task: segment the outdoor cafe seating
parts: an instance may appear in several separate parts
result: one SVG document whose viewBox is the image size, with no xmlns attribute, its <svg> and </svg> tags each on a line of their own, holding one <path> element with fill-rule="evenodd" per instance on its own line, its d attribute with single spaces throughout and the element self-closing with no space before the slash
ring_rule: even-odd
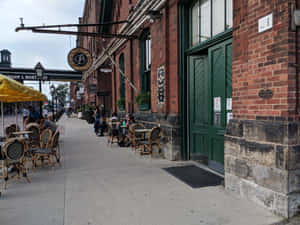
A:
<svg viewBox="0 0 300 225">
<path fill-rule="evenodd" d="M 142 154 L 148 154 L 152 156 L 153 151 L 153 147 L 156 146 L 160 152 L 161 148 L 161 144 L 162 130 L 160 127 L 156 126 L 151 129 L 147 129 L 143 123 L 135 122 L 127 127 L 124 123 L 123 125 L 119 120 L 113 120 L 108 123 L 108 143 L 112 144 L 117 143 L 122 147 L 127 147 L 131 145 L 132 149 L 136 152 L 138 148 L 141 155 Z M 123 142 L 123 145 L 120 143 Z"/>
<path fill-rule="evenodd" d="M 161 145 L 160 147 L 160 143 L 162 133 L 162 129 L 159 127 L 155 127 L 151 129 L 150 133 L 148 138 L 144 140 L 140 140 L 138 144 L 141 148 L 142 146 L 140 153 L 143 154 L 150 154 L 152 157 L 152 154 L 153 146 L 157 146 L 160 152 Z"/>
<path fill-rule="evenodd" d="M 13 133 L 19 131 L 20 131 L 20 130 L 19 126 L 15 124 L 12 124 L 6 127 L 4 132 L 5 134 L 5 138 L 7 139 L 11 138 L 16 137 Z"/>
<path fill-rule="evenodd" d="M 6 190 L 8 180 L 15 178 L 24 178 L 27 182 L 31 182 L 28 175 L 28 165 L 31 161 L 34 167 L 39 161 L 43 162 L 48 159 L 49 165 L 54 166 L 54 162 L 53 158 L 55 158 L 56 162 L 60 164 L 59 131 L 56 131 L 53 136 L 51 130 L 46 130 L 40 135 L 39 124 L 28 124 L 25 130 L 21 130 L 16 124 L 9 125 L 4 131 L 4 112 L 3 103 L 15 103 L 22 102 L 45 101 L 47 97 L 39 92 L 25 86 L 20 83 L 0 74 L 0 97 L 1 105 L 2 127 L 2 133 L 6 137 L 0 137 L 0 176 L 3 180 L 3 186 Z M 17 113 L 16 115 L 16 123 L 17 121 Z"/>
<path fill-rule="evenodd" d="M 108 123 L 108 135 L 109 133 L 108 143 L 112 144 L 111 145 L 115 142 L 113 141 L 116 140 L 115 144 L 116 143 L 120 142 L 119 141 L 120 129 L 119 131 L 120 127 L 120 121 L 118 120 L 113 120 Z"/>
<path fill-rule="evenodd" d="M 29 123 L 26 127 L 25 131 L 30 131 L 31 133 L 29 135 L 29 147 L 31 148 L 38 147 L 40 144 L 40 131 L 39 124 L 35 123 Z"/>
<path fill-rule="evenodd" d="M 135 123 L 130 126 L 129 133 L 130 140 L 132 144 L 132 148 L 133 148 L 135 152 L 139 144 L 139 140 L 140 141 L 144 139 L 145 139 L 145 132 L 140 132 L 136 130 L 144 130 L 145 128 L 145 126 L 141 123 Z"/>
<path fill-rule="evenodd" d="M 3 187 L 5 190 L 7 187 L 7 183 L 9 179 L 16 178 L 20 179 L 22 176 L 30 184 L 30 180 L 28 176 L 28 171 L 27 169 L 25 157 L 26 145 L 23 139 L 14 138 L 10 138 L 1 148 L 1 157 L 2 161 L 1 170 L 1 176 L 4 180 Z M 10 169 L 11 170 L 15 170 L 18 174 L 14 176 L 9 176 Z"/>
<path fill-rule="evenodd" d="M 40 162 L 40 165 L 43 166 L 45 161 L 48 161 L 48 165 L 54 168 L 55 163 L 54 158 L 59 165 L 61 165 L 60 159 L 59 138 L 59 133 L 58 129 L 53 135 L 51 129 L 46 129 L 42 131 L 40 139 L 41 139 L 40 146 L 39 148 L 31 149 L 30 150 L 32 153 L 32 160 L 34 168 L 38 168 L 38 162 Z"/>
</svg>

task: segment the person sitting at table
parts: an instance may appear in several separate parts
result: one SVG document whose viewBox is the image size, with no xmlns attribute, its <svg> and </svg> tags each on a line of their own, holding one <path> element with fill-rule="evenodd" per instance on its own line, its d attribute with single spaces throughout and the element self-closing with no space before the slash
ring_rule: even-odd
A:
<svg viewBox="0 0 300 225">
<path fill-rule="evenodd" d="M 110 118 L 110 121 L 117 121 L 120 119 L 117 117 L 117 113 L 115 112 L 113 112 Z"/>
<path fill-rule="evenodd" d="M 122 132 L 120 136 L 119 142 L 119 146 L 122 147 L 128 147 L 130 144 L 130 142 L 128 138 L 129 128 L 129 126 L 133 124 L 134 122 L 135 124 L 135 120 L 133 115 L 129 113 L 127 113 L 126 116 L 126 120 L 125 127 L 122 127 Z"/>
<path fill-rule="evenodd" d="M 128 129 L 130 125 L 136 122 L 135 121 L 135 120 L 133 115 L 129 113 L 127 113 L 126 116 L 126 126 Z"/>
<path fill-rule="evenodd" d="M 54 122 L 53 122 L 50 120 L 46 118 L 43 118 L 43 116 L 40 120 L 40 129 L 41 131 L 45 129 L 50 128 L 52 132 L 52 134 L 54 134 L 57 128 L 57 127 Z"/>
<path fill-rule="evenodd" d="M 111 125 L 112 129 L 111 131 L 113 136 L 118 136 L 119 134 L 119 124 L 114 124 L 115 122 L 119 122 L 119 118 L 117 117 L 117 113 L 115 112 L 113 112 L 109 120 L 110 120 Z"/>
<path fill-rule="evenodd" d="M 33 108 L 33 106 L 29 106 L 28 109 L 29 110 L 29 114 L 26 120 L 25 124 L 38 122 L 38 121 L 40 118 L 40 113 Z"/>
</svg>

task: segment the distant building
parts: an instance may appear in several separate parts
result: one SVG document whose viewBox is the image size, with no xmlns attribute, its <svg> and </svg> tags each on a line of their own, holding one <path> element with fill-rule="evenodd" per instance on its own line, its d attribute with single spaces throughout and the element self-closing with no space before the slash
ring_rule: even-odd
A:
<svg viewBox="0 0 300 225">
<path fill-rule="evenodd" d="M 9 67 L 10 69 L 11 65 L 11 54 L 8 50 L 4 49 L 5 50 L 1 50 L 0 53 L 0 67 Z"/>
</svg>

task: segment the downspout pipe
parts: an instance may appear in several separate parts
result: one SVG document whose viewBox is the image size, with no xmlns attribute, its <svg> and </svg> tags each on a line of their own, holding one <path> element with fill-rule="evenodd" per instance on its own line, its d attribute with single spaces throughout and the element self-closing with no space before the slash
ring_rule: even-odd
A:
<svg viewBox="0 0 300 225">
<path fill-rule="evenodd" d="M 169 47 L 170 43 L 169 28 L 169 9 L 168 4 L 166 4 L 165 9 L 165 32 L 166 38 L 165 43 L 166 59 L 165 73 L 167 77 L 166 87 L 165 96 L 166 94 L 166 99 L 168 99 L 168 101 L 166 101 L 166 112 L 164 113 L 169 114 L 170 112 L 170 104 L 171 102 L 169 98 L 170 94 L 170 72 L 169 74 L 170 68 L 169 70 L 170 62 L 169 64 L 170 57 L 169 53 L 170 49 Z"/>
<path fill-rule="evenodd" d="M 114 106 L 113 109 L 114 107 L 114 112 L 118 111 L 117 110 L 116 105 L 117 100 L 116 91 L 116 68 L 115 66 L 114 73 L 114 85 L 113 83 L 114 87 Z M 115 62 L 116 60 L 116 55 L 117 54 L 113 53 L 113 58 Z"/>
<path fill-rule="evenodd" d="M 133 65 L 133 40 L 130 40 L 130 79 L 133 83 L 134 82 Z M 134 111 L 134 93 L 132 88 L 130 89 L 131 95 L 130 93 L 131 97 L 131 102 L 130 106 L 131 108 L 130 110 L 132 114 Z"/>
<path fill-rule="evenodd" d="M 295 41 L 296 53 L 295 57 L 296 63 L 296 103 L 295 110 L 297 117 L 299 114 L 299 65 L 299 59 L 298 52 L 299 48 L 298 43 L 298 28 L 296 25 L 295 34 Z M 299 1 L 295 1 L 295 7 L 297 10 L 299 5 L 296 3 Z M 295 19 L 293 17 L 293 13 L 292 12 L 291 19 Z"/>
</svg>

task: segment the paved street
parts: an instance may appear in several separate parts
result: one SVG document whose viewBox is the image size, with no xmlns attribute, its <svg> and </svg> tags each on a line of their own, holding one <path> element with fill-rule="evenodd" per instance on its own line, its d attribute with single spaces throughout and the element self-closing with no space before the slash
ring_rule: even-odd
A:
<svg viewBox="0 0 300 225">
<path fill-rule="evenodd" d="M 120 148 L 115 145 L 111 147 L 106 145 L 106 138 L 100 138 L 95 136 L 92 131 L 92 126 L 81 120 L 62 118 L 61 125 L 66 129 L 61 141 L 61 146 L 63 153 L 63 166 L 52 171 L 47 168 L 40 169 L 36 172 L 29 174 L 33 183 L 28 184 L 21 180 L 14 180 L 8 183 L 8 189 L 4 192 L 0 201 L 0 225 L 113 225 L 233 225 L 268 225 L 282 219 L 254 204 L 238 198 L 226 192 L 222 186 L 193 189 L 165 172 L 162 168 L 184 164 L 190 164 L 190 162 L 172 162 L 160 159 L 151 159 L 147 157 L 141 157 L 126 148 Z"/>
</svg>

